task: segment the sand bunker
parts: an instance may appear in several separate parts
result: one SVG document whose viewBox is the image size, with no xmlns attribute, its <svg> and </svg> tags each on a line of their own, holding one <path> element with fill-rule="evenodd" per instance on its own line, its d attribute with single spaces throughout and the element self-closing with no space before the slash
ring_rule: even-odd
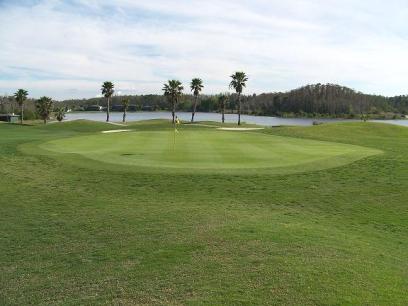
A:
<svg viewBox="0 0 408 306">
<path fill-rule="evenodd" d="M 121 126 L 126 126 L 126 124 L 114 122 L 105 122 L 112 125 Z"/>
<path fill-rule="evenodd" d="M 231 131 L 247 131 L 258 130 L 262 130 L 265 128 L 218 128 L 218 130 Z"/>
<path fill-rule="evenodd" d="M 128 132 L 132 130 L 126 129 L 119 129 L 117 130 L 112 130 L 102 131 L 102 133 L 106 134 L 111 133 L 115 133 Z"/>
</svg>

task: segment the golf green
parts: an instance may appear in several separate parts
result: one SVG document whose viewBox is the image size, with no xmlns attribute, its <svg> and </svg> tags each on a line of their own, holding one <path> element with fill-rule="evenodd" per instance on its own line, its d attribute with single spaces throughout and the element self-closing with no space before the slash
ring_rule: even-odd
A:
<svg viewBox="0 0 408 306">
<path fill-rule="evenodd" d="M 124 131 L 117 133 L 104 133 L 53 140 L 42 144 L 41 148 L 50 151 L 61 153 L 72 153 L 81 155 L 87 158 L 106 163 L 161 169 L 182 169 L 187 170 L 194 169 L 215 170 L 238 169 L 280 169 L 284 173 L 286 168 L 300 170 L 327 168 L 348 163 L 373 154 L 377 154 L 381 151 L 354 145 L 278 136 L 258 132 L 226 131 L 211 129 L 198 130 L 194 129 L 184 129 L 177 134 L 170 130 L 152 131 Z"/>
</svg>

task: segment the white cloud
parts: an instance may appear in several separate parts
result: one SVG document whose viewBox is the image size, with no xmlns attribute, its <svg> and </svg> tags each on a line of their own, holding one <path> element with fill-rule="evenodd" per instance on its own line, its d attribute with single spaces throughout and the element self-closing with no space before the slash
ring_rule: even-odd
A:
<svg viewBox="0 0 408 306">
<path fill-rule="evenodd" d="M 124 0 L 114 1 L 77 0 L 70 6 L 66 1 L 48 0 L 30 6 L 4 5 L 0 11 L 0 36 L 2 43 L 0 53 L 0 90 L 9 93 L 20 87 L 27 88 L 35 96 L 46 94 L 57 98 L 92 97 L 99 93 L 100 85 L 105 79 L 114 81 L 117 89 L 125 93 L 160 93 L 163 83 L 169 78 L 177 78 L 187 83 L 192 77 L 199 76 L 205 80 L 207 94 L 227 90 L 229 75 L 236 70 L 244 70 L 250 75 L 247 93 L 290 89 L 307 83 L 322 82 L 340 83 L 364 91 L 390 95 L 406 93 L 408 62 L 405 58 L 408 47 L 408 30 L 405 24 L 408 16 L 408 5 L 401 1 L 371 1 L 333 0 L 324 2 L 315 0 L 303 1 L 270 1 L 264 0 L 248 1 L 182 0 L 172 5 L 163 0 L 137 1 Z"/>
</svg>

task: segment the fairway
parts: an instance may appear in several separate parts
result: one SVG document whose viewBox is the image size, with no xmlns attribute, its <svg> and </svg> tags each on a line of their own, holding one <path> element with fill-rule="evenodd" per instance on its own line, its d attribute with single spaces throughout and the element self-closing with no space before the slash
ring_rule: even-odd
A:
<svg viewBox="0 0 408 306">
<path fill-rule="evenodd" d="M 284 127 L 250 131 L 218 131 L 215 123 L 205 122 L 201 125 L 181 125 L 174 144 L 174 133 L 170 121 L 156 120 L 117 126 L 99 122 L 78 121 L 28 126 L 0 123 L 0 305 L 405 305 L 408 298 L 408 166 L 408 129 L 391 125 L 367 123 L 326 124 L 308 127 Z"/>
<path fill-rule="evenodd" d="M 240 169 L 279 168 L 284 172 L 286 168 L 301 170 L 308 168 L 326 168 L 350 162 L 371 155 L 380 153 L 380 151 L 353 145 L 270 135 L 257 132 L 225 131 L 210 129 L 203 129 L 199 130 L 194 129 L 185 129 L 178 133 L 171 131 L 137 131 L 117 133 L 97 133 L 93 135 L 74 137 L 50 141 L 41 145 L 41 148 L 58 153 L 73 153 L 102 162 L 143 167 L 166 168 L 175 168 L 188 170 L 197 169 L 221 170 L 232 169 Z"/>
</svg>

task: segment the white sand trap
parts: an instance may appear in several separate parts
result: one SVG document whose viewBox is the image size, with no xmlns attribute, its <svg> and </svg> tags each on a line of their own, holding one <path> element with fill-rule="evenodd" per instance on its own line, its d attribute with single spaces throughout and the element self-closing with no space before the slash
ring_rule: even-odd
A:
<svg viewBox="0 0 408 306">
<path fill-rule="evenodd" d="M 189 123 L 185 125 L 193 126 L 197 126 L 208 127 L 213 128 L 217 128 L 220 126 L 206 124 L 194 123 Z"/>
<path fill-rule="evenodd" d="M 231 131 L 249 131 L 258 130 L 262 130 L 265 128 L 217 128 L 218 130 Z"/>
<path fill-rule="evenodd" d="M 121 126 L 128 126 L 126 124 L 114 122 L 105 122 L 112 125 Z"/>
<path fill-rule="evenodd" d="M 115 133 L 128 132 L 132 130 L 126 129 L 119 129 L 117 130 L 112 130 L 102 131 L 102 133 L 106 134 L 111 133 Z"/>
</svg>

